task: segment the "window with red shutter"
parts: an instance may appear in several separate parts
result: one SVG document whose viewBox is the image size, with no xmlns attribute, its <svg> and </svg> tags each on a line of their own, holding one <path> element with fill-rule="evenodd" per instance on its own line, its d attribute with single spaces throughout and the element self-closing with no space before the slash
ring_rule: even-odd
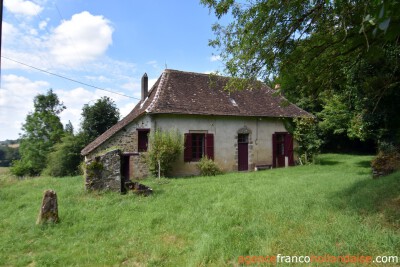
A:
<svg viewBox="0 0 400 267">
<path fill-rule="evenodd" d="M 289 166 L 294 166 L 293 146 L 293 139 L 292 137 L 289 133 L 285 135 L 285 149 L 286 147 L 285 155 L 289 156 L 288 157 L 288 162 Z"/>
<path fill-rule="evenodd" d="M 214 160 L 214 138 L 213 134 L 195 133 L 185 133 L 184 135 L 185 139 L 184 144 L 184 162 L 199 161 L 204 155 Z"/>
<path fill-rule="evenodd" d="M 206 134 L 206 153 L 205 153 L 207 157 L 213 160 L 214 160 L 214 138 L 213 134 Z"/>
<path fill-rule="evenodd" d="M 184 162 L 190 162 L 192 159 L 192 137 L 190 133 L 185 133 L 184 136 Z"/>
</svg>

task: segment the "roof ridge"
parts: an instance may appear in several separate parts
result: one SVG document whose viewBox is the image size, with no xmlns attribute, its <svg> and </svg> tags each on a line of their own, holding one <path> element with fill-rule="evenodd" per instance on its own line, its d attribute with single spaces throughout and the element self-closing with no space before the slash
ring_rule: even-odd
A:
<svg viewBox="0 0 400 267">
<path fill-rule="evenodd" d="M 160 81 L 156 90 L 156 91 L 155 95 L 152 101 L 146 109 L 146 111 L 147 113 L 151 113 L 154 108 L 155 105 L 159 98 L 162 87 L 164 84 L 167 71 L 164 71 L 161 76 Z"/>
<path fill-rule="evenodd" d="M 173 69 L 165 69 L 164 71 L 168 73 L 174 73 L 172 72 L 179 73 L 190 74 L 206 76 L 212 75 L 224 78 L 231 78 L 233 77 L 225 76 L 221 75 L 216 72 L 205 73 L 190 71 L 185 71 Z"/>
</svg>

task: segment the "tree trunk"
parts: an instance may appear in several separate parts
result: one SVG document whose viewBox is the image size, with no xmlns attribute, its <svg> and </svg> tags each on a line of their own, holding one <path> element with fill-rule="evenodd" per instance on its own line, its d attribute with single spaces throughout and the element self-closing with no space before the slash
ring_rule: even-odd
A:
<svg viewBox="0 0 400 267">
<path fill-rule="evenodd" d="M 161 174 L 160 176 L 161 170 L 161 163 L 159 159 L 158 161 L 158 177 L 160 180 Z"/>
</svg>

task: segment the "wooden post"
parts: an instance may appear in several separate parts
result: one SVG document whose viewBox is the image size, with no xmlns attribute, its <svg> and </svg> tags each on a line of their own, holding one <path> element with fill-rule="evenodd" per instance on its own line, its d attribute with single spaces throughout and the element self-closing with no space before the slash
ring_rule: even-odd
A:
<svg viewBox="0 0 400 267">
<path fill-rule="evenodd" d="M 37 219 L 36 224 L 42 224 L 48 222 L 56 223 L 59 222 L 58 211 L 57 195 L 55 191 L 51 190 L 45 190 L 44 193 L 40 210 L 39 215 Z"/>
</svg>

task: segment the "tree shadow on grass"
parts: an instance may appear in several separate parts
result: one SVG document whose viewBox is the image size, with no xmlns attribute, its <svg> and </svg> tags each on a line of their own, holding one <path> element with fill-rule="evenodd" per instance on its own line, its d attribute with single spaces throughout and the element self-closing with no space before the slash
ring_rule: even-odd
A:
<svg viewBox="0 0 400 267">
<path fill-rule="evenodd" d="M 379 213 L 383 215 L 383 220 L 398 229 L 400 229 L 400 171 L 384 177 L 379 178 L 381 179 L 369 179 L 360 181 L 354 184 L 350 187 L 336 194 L 334 198 L 338 208 L 342 210 L 349 209 L 361 215 L 371 215 Z"/>
<path fill-rule="evenodd" d="M 363 160 L 358 162 L 357 161 L 356 166 L 366 168 L 370 168 L 371 166 L 371 161 L 369 160 Z"/>
<path fill-rule="evenodd" d="M 341 163 L 342 162 L 334 160 L 326 159 L 318 159 L 317 165 L 318 163 L 318 165 L 327 166 L 337 165 Z"/>
</svg>

